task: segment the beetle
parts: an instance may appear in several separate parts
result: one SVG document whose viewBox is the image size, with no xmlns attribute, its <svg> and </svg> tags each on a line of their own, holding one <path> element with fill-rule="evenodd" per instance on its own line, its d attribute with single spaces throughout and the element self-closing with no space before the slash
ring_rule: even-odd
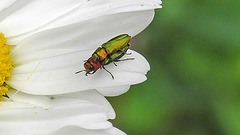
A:
<svg viewBox="0 0 240 135">
<path fill-rule="evenodd" d="M 116 66 L 115 62 L 129 60 L 134 60 L 134 58 L 129 58 L 121 60 L 120 59 L 121 57 L 125 55 L 127 51 L 130 46 L 129 41 L 130 43 L 131 36 L 130 36 L 127 34 L 122 34 L 111 39 L 96 49 L 89 59 L 84 61 L 85 62 L 84 65 L 85 70 L 81 70 L 76 72 L 75 74 L 77 74 L 83 71 L 87 72 L 85 73 L 86 77 L 88 74 L 93 74 L 100 68 L 102 68 L 109 73 L 112 77 L 113 80 L 114 78 L 114 77 L 111 72 L 107 70 L 104 66 L 109 64 L 112 63 Z"/>
</svg>

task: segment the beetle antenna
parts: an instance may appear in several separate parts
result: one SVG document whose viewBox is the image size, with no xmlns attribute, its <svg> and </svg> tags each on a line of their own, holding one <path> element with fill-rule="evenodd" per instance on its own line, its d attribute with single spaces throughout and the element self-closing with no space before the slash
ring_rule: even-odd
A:
<svg viewBox="0 0 240 135">
<path fill-rule="evenodd" d="M 87 71 L 85 70 L 81 70 L 74 73 L 77 74 L 83 71 Z"/>
</svg>

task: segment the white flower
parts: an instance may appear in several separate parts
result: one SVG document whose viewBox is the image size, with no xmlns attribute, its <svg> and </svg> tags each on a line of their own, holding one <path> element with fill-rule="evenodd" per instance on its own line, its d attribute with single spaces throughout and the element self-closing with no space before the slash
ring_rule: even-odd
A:
<svg viewBox="0 0 240 135">
<path fill-rule="evenodd" d="M 115 118 L 115 114 L 112 108 L 105 98 L 95 90 L 87 90 L 89 91 L 78 92 L 70 94 L 61 95 L 53 96 L 36 96 L 25 94 L 20 92 L 15 96 L 13 97 L 11 102 L 0 102 L 0 134 L 3 135 L 80 135 L 126 135 L 123 132 L 113 127 L 111 123 L 106 120 Z M 11 91 L 7 94 L 11 95 L 14 93 Z"/>
<path fill-rule="evenodd" d="M 7 94 L 11 98 L 0 103 L 0 134 L 9 135 L 14 135 L 18 134 L 27 135 L 64 135 L 68 134 L 72 135 L 79 134 L 100 135 L 125 134 L 114 127 L 106 120 L 115 118 L 115 114 L 112 108 L 102 95 L 107 96 L 114 96 L 119 95 L 127 91 L 130 85 L 142 82 L 146 79 L 145 74 L 149 69 L 149 65 L 143 56 L 130 49 L 131 55 L 122 57 L 131 57 L 136 59 L 129 61 L 119 62 L 117 68 L 112 64 L 105 66 L 114 75 L 115 79 L 113 80 L 110 75 L 103 70 L 99 69 L 94 75 L 85 76 L 84 73 L 75 75 L 75 72 L 83 69 L 83 61 L 89 58 L 95 49 L 105 42 L 114 37 L 121 34 L 128 34 L 133 37 L 147 27 L 154 17 L 154 8 L 160 8 L 161 1 L 155 0 L 30 0 L 19 1 L 12 0 L 1 1 L 0 8 L 0 31 L 7 40 L 5 45 L 5 40 L 0 33 L 0 56 L 5 56 L 0 58 L 0 83 L 0 96 L 2 88 L 8 85 L 12 88 Z M 6 44 L 13 45 L 10 52 L 14 69 L 9 63 L 2 63 L 10 59 L 8 52 L 10 48 Z M 12 75 L 9 80 L 10 73 L 6 70 L 10 70 Z"/>
<path fill-rule="evenodd" d="M 89 58 L 95 49 L 103 43 L 116 36 L 125 33 L 134 36 L 140 32 L 149 25 L 153 18 L 155 8 L 160 8 L 161 1 L 155 0 L 60 0 L 12 1 L 1 1 L 0 12 L 0 32 L 4 34 L 7 39 L 7 44 L 16 46 L 12 48 L 11 53 L 14 68 L 12 72 L 12 78 L 6 83 L 17 90 L 31 94 L 45 95 L 60 94 L 91 89 L 96 89 L 106 96 L 114 96 L 126 92 L 131 84 L 136 84 L 146 80 L 145 74 L 149 69 L 149 64 L 141 55 L 131 50 L 132 54 L 124 57 L 134 57 L 136 60 L 119 62 L 116 68 L 112 63 L 105 67 L 115 76 L 114 81 L 105 71 L 100 69 L 93 75 L 85 76 L 84 73 L 75 75 L 75 72 L 83 69 L 83 61 Z"/>
</svg>

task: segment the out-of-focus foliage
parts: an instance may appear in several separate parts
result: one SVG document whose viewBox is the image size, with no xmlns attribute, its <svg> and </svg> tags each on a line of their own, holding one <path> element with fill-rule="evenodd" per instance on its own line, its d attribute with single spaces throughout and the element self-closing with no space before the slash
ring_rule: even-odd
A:
<svg viewBox="0 0 240 135">
<path fill-rule="evenodd" d="M 118 127 L 130 135 L 240 135 L 240 6 L 239 0 L 177 0 L 165 0 L 163 3 L 163 8 L 157 10 L 153 23 L 143 32 L 134 38 L 132 42 L 133 49 L 142 53 L 149 61 L 151 65 L 151 70 L 148 74 L 148 80 L 144 83 L 132 86 L 129 92 L 117 98 L 109 98 L 117 113 L 117 117 L 113 122 L 116 127 Z"/>
</svg>

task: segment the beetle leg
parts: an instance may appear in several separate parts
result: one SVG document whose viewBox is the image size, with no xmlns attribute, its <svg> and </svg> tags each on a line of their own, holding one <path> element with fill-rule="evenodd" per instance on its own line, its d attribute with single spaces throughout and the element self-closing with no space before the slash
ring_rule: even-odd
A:
<svg viewBox="0 0 240 135">
<path fill-rule="evenodd" d="M 90 72 L 86 72 L 85 76 L 86 75 L 87 76 L 89 74 L 93 74 L 97 71 L 94 71 Z"/>
<path fill-rule="evenodd" d="M 107 70 L 103 65 L 102 68 L 111 75 L 112 79 L 114 79 L 114 77 L 111 72 Z"/>
<path fill-rule="evenodd" d="M 113 63 L 116 67 L 118 65 L 113 61 Z"/>
<path fill-rule="evenodd" d="M 119 59 L 113 61 L 115 62 L 123 61 L 130 60 L 134 60 L 134 58 L 128 58 L 124 59 Z"/>
<path fill-rule="evenodd" d="M 126 53 L 126 55 L 131 55 L 132 53 L 131 51 L 130 53 Z"/>
</svg>

